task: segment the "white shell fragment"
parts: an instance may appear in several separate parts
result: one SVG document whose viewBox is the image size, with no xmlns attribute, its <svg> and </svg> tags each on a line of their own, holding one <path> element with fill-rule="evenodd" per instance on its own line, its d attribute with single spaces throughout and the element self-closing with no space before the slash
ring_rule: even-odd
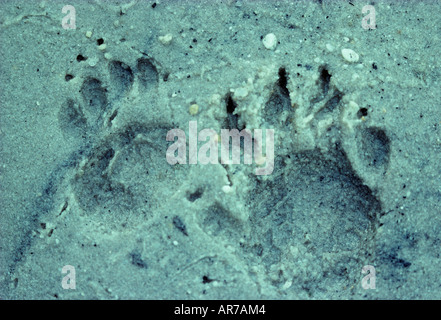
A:
<svg viewBox="0 0 441 320">
<path fill-rule="evenodd" d="M 351 63 L 356 62 L 359 60 L 359 56 L 356 52 L 351 49 L 342 49 L 341 52 L 343 57 L 346 61 L 351 62 Z"/>
<path fill-rule="evenodd" d="M 263 38 L 262 42 L 266 49 L 273 50 L 276 48 L 277 44 L 277 38 L 273 33 L 269 33 Z"/>
<path fill-rule="evenodd" d="M 158 39 L 163 45 L 167 45 L 170 44 L 173 38 L 172 34 L 167 34 L 164 36 L 159 36 Z"/>
<path fill-rule="evenodd" d="M 326 48 L 329 52 L 333 52 L 334 50 L 334 46 L 328 43 L 327 45 L 326 43 Z"/>
</svg>

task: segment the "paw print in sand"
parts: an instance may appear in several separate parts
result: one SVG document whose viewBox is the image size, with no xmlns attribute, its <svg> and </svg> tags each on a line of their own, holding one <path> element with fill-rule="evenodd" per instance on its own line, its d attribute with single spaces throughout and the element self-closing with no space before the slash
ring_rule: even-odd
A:
<svg viewBox="0 0 441 320">
<path fill-rule="evenodd" d="M 122 120 L 115 125 L 121 112 L 135 103 L 154 110 L 154 97 L 159 81 L 159 72 L 154 60 L 149 58 L 139 58 L 133 66 L 120 61 L 110 61 L 105 73 L 101 77 L 86 77 L 77 90 L 78 96 L 67 100 L 60 110 L 59 115 L 60 126 L 66 139 L 73 138 L 85 140 L 85 156 L 79 165 L 72 179 L 72 186 L 76 200 L 83 213 L 91 219 L 114 229 L 142 222 L 152 216 L 154 209 L 160 206 L 164 199 L 172 194 L 175 179 L 179 179 L 179 166 L 170 166 L 164 161 L 167 147 L 165 136 L 171 125 L 160 121 Z"/>
<path fill-rule="evenodd" d="M 345 288 L 357 285 L 362 267 L 374 260 L 376 231 L 382 211 L 381 204 L 375 193 L 374 178 L 383 175 L 389 165 L 390 142 L 385 131 L 376 127 L 368 127 L 360 117 L 360 108 L 353 102 L 345 98 L 345 94 L 332 82 L 332 75 L 325 65 L 317 70 L 316 82 L 305 83 L 298 77 L 289 77 L 288 69 L 280 68 L 278 73 L 279 77 L 262 111 L 264 121 L 263 125 L 275 128 L 277 134 L 283 133 L 292 136 L 292 145 L 275 146 L 276 158 L 273 174 L 267 177 L 255 177 L 247 202 L 249 209 L 249 221 L 235 221 L 235 215 L 226 205 L 216 204 L 202 212 L 200 219 L 201 227 L 210 235 L 223 238 L 238 246 L 244 262 L 250 266 L 250 274 L 254 274 L 256 268 L 261 269 L 261 273 L 267 275 L 263 281 L 277 289 L 301 291 L 303 286 L 308 283 L 308 295 L 314 295 L 314 290 L 325 290 L 336 285 Z"/>
</svg>

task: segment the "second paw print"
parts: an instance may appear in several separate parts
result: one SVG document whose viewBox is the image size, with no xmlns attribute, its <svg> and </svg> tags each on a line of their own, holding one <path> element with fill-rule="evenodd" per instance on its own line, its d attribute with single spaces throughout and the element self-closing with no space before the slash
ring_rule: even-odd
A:
<svg viewBox="0 0 441 320">
<path fill-rule="evenodd" d="M 139 91 L 152 93 L 158 87 L 159 75 L 157 65 L 152 58 L 140 58 L 133 67 L 123 62 L 114 60 L 109 62 L 105 73 L 100 76 L 86 76 L 80 85 L 73 83 L 73 92 L 78 92 L 64 102 L 61 107 L 58 114 L 59 126 L 65 138 L 87 139 L 90 141 L 102 135 L 106 130 L 112 126 L 112 121 L 117 117 L 119 107 L 122 101 L 129 95 L 136 82 Z"/>
</svg>

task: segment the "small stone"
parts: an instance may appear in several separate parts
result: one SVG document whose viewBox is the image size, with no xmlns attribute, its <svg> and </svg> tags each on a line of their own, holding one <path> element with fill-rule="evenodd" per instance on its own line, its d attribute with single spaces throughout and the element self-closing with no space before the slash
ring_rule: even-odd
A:
<svg viewBox="0 0 441 320">
<path fill-rule="evenodd" d="M 104 51 L 107 47 L 107 45 L 106 44 L 102 44 L 98 46 L 98 49 L 102 51 Z"/>
<path fill-rule="evenodd" d="M 213 105 L 218 105 L 220 104 L 221 96 L 218 94 L 217 93 L 213 94 L 210 98 L 209 103 Z"/>
<path fill-rule="evenodd" d="M 89 66 L 93 67 L 96 66 L 99 60 L 99 58 L 97 57 L 93 57 L 89 59 L 88 58 L 88 62 Z"/>
<path fill-rule="evenodd" d="M 351 49 L 342 49 L 341 52 L 343 57 L 346 61 L 351 62 L 351 63 L 356 62 L 359 60 L 359 56 L 356 52 Z"/>
<path fill-rule="evenodd" d="M 163 45 L 167 45 L 170 44 L 173 38 L 172 34 L 167 34 L 164 36 L 159 36 L 158 39 Z"/>
<path fill-rule="evenodd" d="M 198 113 L 199 107 L 197 104 L 193 104 L 189 107 L 189 111 L 190 115 L 196 115 Z"/>
<path fill-rule="evenodd" d="M 292 285 L 292 280 L 288 280 L 288 282 L 287 280 L 283 286 L 282 285 L 282 290 L 284 290 L 289 289 Z"/>
<path fill-rule="evenodd" d="M 262 41 L 266 49 L 273 50 L 276 48 L 277 44 L 277 40 L 276 36 L 272 33 L 270 33 L 266 35 Z"/>
<path fill-rule="evenodd" d="M 92 31 L 87 31 L 85 35 L 86 35 L 87 38 L 90 38 L 92 35 Z"/>
<path fill-rule="evenodd" d="M 247 97 L 248 93 L 248 90 L 245 88 L 239 88 L 234 91 L 234 97 L 238 100 L 242 100 Z"/>
<path fill-rule="evenodd" d="M 359 108 L 358 104 L 354 101 L 350 101 L 348 104 L 348 107 L 354 110 L 359 110 Z"/>
<path fill-rule="evenodd" d="M 334 46 L 328 43 L 327 45 L 326 43 L 326 48 L 329 52 L 333 52 L 334 50 Z"/>
</svg>

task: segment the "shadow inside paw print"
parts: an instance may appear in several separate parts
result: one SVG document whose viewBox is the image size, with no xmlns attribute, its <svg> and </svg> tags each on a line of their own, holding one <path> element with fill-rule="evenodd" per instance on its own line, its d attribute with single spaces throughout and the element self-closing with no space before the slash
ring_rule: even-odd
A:
<svg viewBox="0 0 441 320">
<path fill-rule="evenodd" d="M 130 90 L 133 84 L 134 80 L 134 75 L 132 70 L 129 66 L 122 62 L 118 61 L 112 61 L 109 65 L 109 72 L 111 83 L 113 83 L 113 91 L 112 89 L 114 99 L 119 99 Z"/>
<path fill-rule="evenodd" d="M 310 103 L 310 107 L 307 113 L 314 115 L 312 120 L 311 127 L 317 127 L 318 122 L 323 120 L 335 112 L 339 112 L 339 107 L 344 95 L 343 93 L 339 91 L 336 87 L 332 85 L 332 75 L 328 70 L 327 66 L 321 66 L 319 69 L 319 75 L 317 86 L 318 92 L 316 96 L 311 99 Z"/>
<path fill-rule="evenodd" d="M 168 130 L 166 126 L 151 126 L 143 124 L 131 124 L 107 136 L 92 149 L 85 164 L 79 170 L 74 179 L 74 190 L 80 206 L 88 216 L 112 226 L 126 225 L 139 223 L 152 216 L 152 209 L 160 206 L 167 197 L 171 197 L 178 183 L 172 183 L 178 181 L 180 166 L 169 166 L 164 159 L 167 147 L 164 138 Z"/>
<path fill-rule="evenodd" d="M 335 281 L 338 277 L 342 282 L 351 283 L 357 281 L 346 274 L 341 278 L 331 261 L 327 264 L 322 258 L 328 255 L 337 260 L 341 258 L 351 258 L 361 265 L 373 252 L 372 244 L 382 207 L 371 191 L 357 176 L 342 151 L 335 159 L 328 159 L 318 149 L 294 154 L 285 159 L 280 159 L 274 171 L 279 173 L 277 177 L 264 181 L 256 180 L 256 184 L 250 196 L 249 204 L 252 208 L 251 222 L 252 230 L 246 251 L 251 252 L 256 262 L 261 261 L 269 270 L 274 263 L 291 263 L 295 265 L 295 261 L 288 262 L 287 254 L 291 247 L 303 247 L 316 259 L 315 270 L 319 275 L 332 274 Z M 252 248 L 260 248 L 258 252 L 253 252 Z M 311 280 L 305 277 L 305 281 Z"/>
<path fill-rule="evenodd" d="M 103 118 L 110 107 L 106 91 L 101 81 L 95 78 L 88 78 L 83 83 L 79 91 L 81 95 L 81 102 L 70 98 L 62 105 L 58 114 L 59 125 L 65 138 L 81 138 L 90 137 L 97 134 L 97 132 L 100 128 L 100 124 L 103 120 Z"/>
<path fill-rule="evenodd" d="M 155 65 L 152 61 L 152 60 L 146 58 L 142 58 L 138 60 L 137 64 L 137 68 L 139 75 L 140 84 L 143 86 L 144 90 L 154 89 L 159 81 L 159 74 L 157 69 Z"/>
<path fill-rule="evenodd" d="M 366 167 L 371 167 L 375 170 L 380 170 L 384 171 L 388 166 L 390 158 L 390 140 L 387 135 L 385 131 L 381 128 L 369 127 L 361 130 L 358 135 L 358 141 L 361 141 L 360 146 L 361 146 L 360 151 L 361 158 Z"/>
<path fill-rule="evenodd" d="M 291 109 L 292 111 L 291 101 L 287 87 L 288 77 L 286 69 L 282 67 L 279 69 L 278 74 L 279 78 L 277 82 L 274 84 L 272 92 L 269 99 L 265 105 L 263 112 L 264 113 L 264 117 L 269 125 L 273 127 L 279 123 L 287 125 L 291 124 Z"/>
</svg>

